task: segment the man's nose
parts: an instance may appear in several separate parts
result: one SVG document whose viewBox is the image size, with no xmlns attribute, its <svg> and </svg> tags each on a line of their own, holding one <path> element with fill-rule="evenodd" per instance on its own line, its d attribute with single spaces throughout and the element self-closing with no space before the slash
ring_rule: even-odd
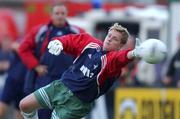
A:
<svg viewBox="0 0 180 119">
<path fill-rule="evenodd" d="M 110 38 L 108 38 L 108 42 L 111 42 L 113 40 Z"/>
</svg>

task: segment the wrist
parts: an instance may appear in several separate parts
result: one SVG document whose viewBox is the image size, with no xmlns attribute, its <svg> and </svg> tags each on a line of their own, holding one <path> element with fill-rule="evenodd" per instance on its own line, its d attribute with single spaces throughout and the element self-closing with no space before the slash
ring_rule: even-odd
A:
<svg viewBox="0 0 180 119">
<path fill-rule="evenodd" d="M 141 58 L 141 54 L 139 50 L 138 52 L 138 49 L 133 49 L 131 52 L 131 57 L 136 58 Z"/>
<path fill-rule="evenodd" d="M 127 53 L 127 58 L 130 59 L 134 59 L 135 58 L 134 51 L 132 50 Z"/>
</svg>

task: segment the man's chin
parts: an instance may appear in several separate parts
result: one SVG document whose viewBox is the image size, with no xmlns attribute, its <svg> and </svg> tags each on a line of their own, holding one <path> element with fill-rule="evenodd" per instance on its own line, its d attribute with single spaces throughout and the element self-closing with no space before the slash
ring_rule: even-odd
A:
<svg viewBox="0 0 180 119">
<path fill-rule="evenodd" d="M 58 27 L 59 26 L 64 26 L 65 23 L 63 22 L 55 22 L 54 25 Z"/>
</svg>

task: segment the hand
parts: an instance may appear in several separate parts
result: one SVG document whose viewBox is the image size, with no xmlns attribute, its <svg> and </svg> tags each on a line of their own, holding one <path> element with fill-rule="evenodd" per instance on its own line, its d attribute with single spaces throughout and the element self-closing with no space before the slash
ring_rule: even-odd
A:
<svg viewBox="0 0 180 119">
<path fill-rule="evenodd" d="M 133 57 L 140 58 L 142 57 L 142 51 L 143 53 L 141 46 L 141 40 L 138 38 L 136 38 L 135 47 L 131 52 L 133 56 Z"/>
<path fill-rule="evenodd" d="M 53 54 L 54 55 L 59 55 L 63 49 L 62 43 L 58 40 L 52 40 L 54 41 L 50 41 L 48 45 L 49 53 Z"/>
<path fill-rule="evenodd" d="M 0 61 L 0 70 L 3 71 L 7 71 L 9 69 L 10 65 L 9 61 Z"/>
<path fill-rule="evenodd" d="M 11 49 L 16 52 L 18 52 L 18 49 L 20 44 L 17 42 L 13 42 L 11 45 Z"/>
<path fill-rule="evenodd" d="M 39 74 L 37 75 L 42 76 L 48 73 L 47 66 L 45 65 L 38 65 L 35 67 L 35 71 Z"/>
<path fill-rule="evenodd" d="M 172 78 L 170 76 L 166 76 L 164 77 L 166 78 L 162 79 L 162 83 L 166 86 L 170 85 L 172 81 Z"/>
</svg>

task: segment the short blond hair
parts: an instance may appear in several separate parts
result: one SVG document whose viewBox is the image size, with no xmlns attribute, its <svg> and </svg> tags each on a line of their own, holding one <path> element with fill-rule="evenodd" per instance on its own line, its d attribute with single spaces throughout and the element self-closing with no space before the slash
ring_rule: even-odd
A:
<svg viewBox="0 0 180 119">
<path fill-rule="evenodd" d="M 121 41 L 123 44 L 127 44 L 126 43 L 129 37 L 129 33 L 128 30 L 117 23 L 115 23 L 115 24 L 111 26 L 108 32 L 112 31 L 110 30 L 115 30 L 121 33 L 122 34 L 122 38 Z"/>
</svg>

